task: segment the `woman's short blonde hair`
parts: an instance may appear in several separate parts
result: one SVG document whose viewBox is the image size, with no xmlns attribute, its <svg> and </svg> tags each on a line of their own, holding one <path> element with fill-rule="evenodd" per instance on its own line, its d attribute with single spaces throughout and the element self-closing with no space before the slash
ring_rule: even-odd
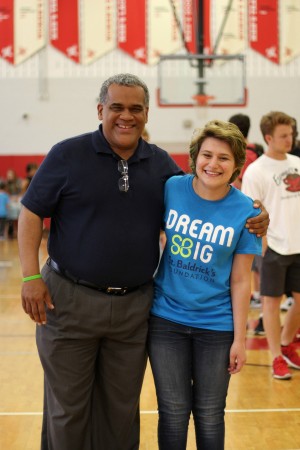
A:
<svg viewBox="0 0 300 450">
<path fill-rule="evenodd" d="M 212 120 L 206 124 L 203 128 L 195 130 L 190 144 L 190 166 L 192 171 L 196 176 L 196 161 L 201 147 L 204 141 L 208 138 L 213 138 L 227 143 L 231 150 L 237 167 L 228 183 L 231 183 L 237 178 L 245 162 L 246 156 L 245 150 L 247 145 L 244 136 L 236 125 L 232 123 L 219 120 Z"/>
</svg>

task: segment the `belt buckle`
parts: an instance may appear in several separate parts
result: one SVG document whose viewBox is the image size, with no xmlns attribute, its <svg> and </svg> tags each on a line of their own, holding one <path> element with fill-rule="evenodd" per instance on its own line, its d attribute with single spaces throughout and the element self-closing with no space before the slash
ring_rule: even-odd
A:
<svg viewBox="0 0 300 450">
<path fill-rule="evenodd" d="M 127 288 L 117 287 L 109 287 L 106 289 L 106 293 L 108 294 L 115 295 L 122 295 L 126 294 L 127 290 Z"/>
</svg>

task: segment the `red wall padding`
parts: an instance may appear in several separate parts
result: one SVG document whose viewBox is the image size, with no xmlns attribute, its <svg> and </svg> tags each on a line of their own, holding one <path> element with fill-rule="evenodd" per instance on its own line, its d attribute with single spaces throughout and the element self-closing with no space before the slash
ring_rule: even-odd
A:
<svg viewBox="0 0 300 450">
<path fill-rule="evenodd" d="M 6 174 L 8 169 L 14 169 L 18 177 L 23 178 L 26 176 L 26 165 L 29 163 L 36 163 L 39 165 L 44 159 L 45 155 L 0 155 L 0 177 L 6 179 Z M 176 162 L 185 172 L 189 172 L 189 159 L 188 154 L 170 154 Z"/>
<path fill-rule="evenodd" d="M 8 169 L 14 169 L 18 177 L 25 178 L 26 174 L 26 165 L 29 163 L 35 163 L 40 165 L 46 155 L 0 155 L 0 177 L 6 179 L 6 174 Z"/>
</svg>

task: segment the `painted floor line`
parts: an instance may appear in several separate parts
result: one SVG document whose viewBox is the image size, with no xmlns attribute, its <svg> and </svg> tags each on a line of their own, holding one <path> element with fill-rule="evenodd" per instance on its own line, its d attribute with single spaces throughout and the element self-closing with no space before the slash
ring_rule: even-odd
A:
<svg viewBox="0 0 300 450">
<path fill-rule="evenodd" d="M 36 351 L 10 351 L 12 352 L 6 351 L 0 351 L 0 355 L 4 356 L 8 356 L 25 355 L 38 355 L 38 352 Z"/>
<path fill-rule="evenodd" d="M 261 408 L 263 409 L 226 409 L 225 412 L 228 413 L 257 413 L 264 412 L 262 413 L 275 412 L 300 412 L 300 408 L 273 408 L 265 409 Z M 141 414 L 157 414 L 157 411 L 153 410 L 155 411 L 141 411 Z"/>
</svg>

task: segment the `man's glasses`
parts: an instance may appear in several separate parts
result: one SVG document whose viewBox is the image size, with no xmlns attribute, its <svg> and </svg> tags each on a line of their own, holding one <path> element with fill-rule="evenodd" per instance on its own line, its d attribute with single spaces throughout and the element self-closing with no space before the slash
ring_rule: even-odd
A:
<svg viewBox="0 0 300 450">
<path fill-rule="evenodd" d="M 118 170 L 121 174 L 122 175 L 118 183 L 119 186 L 119 190 L 122 192 L 127 192 L 129 188 L 128 166 L 128 164 L 126 160 L 119 160 L 118 163 Z"/>
</svg>

